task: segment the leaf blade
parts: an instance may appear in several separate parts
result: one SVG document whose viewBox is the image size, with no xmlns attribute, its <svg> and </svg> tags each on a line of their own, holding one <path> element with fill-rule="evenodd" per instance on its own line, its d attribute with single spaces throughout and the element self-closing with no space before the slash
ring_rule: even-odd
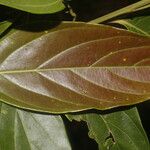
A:
<svg viewBox="0 0 150 150">
<path fill-rule="evenodd" d="M 10 104 L 21 107 L 40 111 L 57 113 L 64 112 L 71 112 L 84 110 L 93 108 L 98 109 L 107 109 L 120 106 L 135 104 L 149 99 L 150 95 L 149 89 L 150 85 L 149 83 L 150 79 L 147 75 L 150 71 L 149 64 L 149 55 L 150 39 L 148 38 L 139 36 L 132 33 L 107 26 L 86 24 L 78 24 L 80 25 L 74 24 L 66 25 L 51 32 L 47 31 L 47 32 L 32 33 L 23 31 L 18 31 L 5 38 L 1 42 L 2 47 L 0 55 L 1 64 L 0 65 L 1 100 Z M 137 62 L 146 61 L 147 65 L 142 66 L 134 66 Z M 32 97 L 32 101 L 30 101 L 30 97 Z M 5 45 L 6 41 L 9 44 Z M 44 55 L 43 52 L 43 46 L 44 48 Z M 15 37 L 18 38 L 16 41 Z"/>
<path fill-rule="evenodd" d="M 12 25 L 12 23 L 8 21 L 2 21 L 4 22 L 0 22 L 0 35 Z"/>
<path fill-rule="evenodd" d="M 134 139 L 138 137 L 139 140 L 140 138 L 142 142 L 143 140 L 143 147 L 139 148 L 142 149 L 150 149 L 150 147 L 148 139 L 144 130 L 142 126 L 141 121 L 136 108 L 131 108 L 131 109 L 123 111 L 113 112 L 114 113 L 99 114 L 95 114 L 75 115 L 70 115 L 66 116 L 71 120 L 74 119 L 78 121 L 83 120 L 87 122 L 89 129 L 90 134 L 88 135 L 92 138 L 95 139 L 98 144 L 100 149 L 107 149 L 110 147 L 112 148 L 109 148 L 113 150 L 128 149 L 133 149 L 133 145 L 132 147 L 130 143 L 127 143 L 127 139 L 124 136 L 122 137 L 117 138 L 117 142 L 116 139 L 114 144 L 114 135 L 119 136 L 121 131 L 120 129 L 117 135 L 115 130 L 112 130 L 111 132 L 111 126 L 109 129 L 109 126 L 107 124 L 107 118 L 109 122 L 109 118 L 111 123 L 111 124 L 116 120 L 117 120 L 116 123 L 118 123 L 118 127 L 121 129 L 126 130 L 126 132 L 125 132 L 127 135 L 130 134 L 135 131 L 137 133 L 136 134 L 129 136 Z M 141 62 L 134 64 L 136 65 L 140 65 L 149 64 L 147 59 L 144 61 L 139 61 Z M 147 28 L 143 28 L 143 25 L 145 25 L 145 22 L 143 22 L 139 25 L 147 32 L 148 32 Z M 126 121 L 127 127 L 124 128 L 122 124 L 126 119 Z M 129 126 L 134 129 L 132 129 L 130 130 L 128 127 Z M 119 117 L 122 113 L 123 114 L 121 118 Z M 102 119 L 103 116 L 106 116 L 106 118 Z M 121 144 L 122 139 L 124 139 L 123 143 Z M 136 145 L 140 144 L 138 142 L 137 144 L 134 145 L 138 148 Z M 132 32 L 132 30 L 129 26 L 129 30 L 131 30 Z M 134 140 L 135 142 L 136 143 L 137 141 L 138 140 Z M 130 147 L 128 147 L 126 149 L 126 145 Z M 127 118 L 126 116 L 128 116 L 128 120 Z M 133 31 L 135 31 L 134 28 Z M 136 128 L 133 127 L 136 126 Z M 93 122 L 91 121 L 94 120 Z"/>
<path fill-rule="evenodd" d="M 141 35 L 150 36 L 150 30 L 149 25 L 150 21 L 148 20 L 150 20 L 150 16 L 144 16 L 140 17 L 136 17 L 133 19 L 132 19 L 124 20 L 126 19 L 122 20 L 117 20 L 113 22 L 118 23 L 124 25 L 128 30 L 141 34 Z"/>
<path fill-rule="evenodd" d="M 98 114 L 93 113 L 76 115 L 67 115 L 67 117 L 70 121 L 74 120 L 81 121 L 81 120 L 86 121 L 89 129 L 89 136 L 94 139 L 95 139 L 99 146 L 99 149 L 105 150 L 109 149 L 113 150 L 118 150 L 120 149 L 125 150 L 127 149 L 132 150 L 134 146 L 134 149 L 139 150 L 142 148 L 149 150 L 150 148 L 148 139 L 142 127 L 141 121 L 139 120 L 139 116 L 136 108 L 131 108 L 129 109 L 124 111 L 120 111 L 108 113 L 101 114 L 97 113 Z"/>
<path fill-rule="evenodd" d="M 68 140 L 63 122 L 60 116 L 48 115 L 39 114 L 28 112 L 21 110 L 15 108 L 2 103 L 1 102 L 0 117 L 0 123 L 1 121 L 0 129 L 1 133 L 0 138 L 0 149 L 17 150 L 15 149 L 21 150 L 30 149 L 28 150 L 39 149 L 46 150 L 50 147 L 55 150 L 59 150 L 63 149 L 66 150 L 70 150 L 71 148 L 70 144 Z"/>
<path fill-rule="evenodd" d="M 14 8 L 24 11 L 31 12 L 29 13 L 41 14 L 54 13 L 60 11 L 64 9 L 64 4 L 63 6 L 62 0 L 47 0 L 49 1 L 45 0 L 42 1 L 38 0 L 33 0 L 29 1 L 21 0 L 10 1 L 10 0 L 9 1 L 1 0 L 0 3 L 2 5 L 3 5 Z"/>
</svg>

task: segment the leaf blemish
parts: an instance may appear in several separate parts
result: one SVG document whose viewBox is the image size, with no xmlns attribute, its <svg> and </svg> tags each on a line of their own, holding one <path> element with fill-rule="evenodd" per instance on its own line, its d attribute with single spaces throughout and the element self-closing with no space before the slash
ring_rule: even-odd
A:
<svg viewBox="0 0 150 150">
<path fill-rule="evenodd" d="M 124 63 L 126 60 L 127 62 L 127 58 L 123 58 Z"/>
<path fill-rule="evenodd" d="M 116 143 L 112 133 L 110 132 L 109 131 L 109 135 L 105 140 L 105 144 L 104 145 L 106 146 L 107 150 L 110 150 L 112 146 Z"/>
</svg>

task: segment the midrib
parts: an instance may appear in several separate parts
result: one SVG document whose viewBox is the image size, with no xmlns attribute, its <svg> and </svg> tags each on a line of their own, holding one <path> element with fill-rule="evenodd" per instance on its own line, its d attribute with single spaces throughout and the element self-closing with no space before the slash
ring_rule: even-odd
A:
<svg viewBox="0 0 150 150">
<path fill-rule="evenodd" d="M 34 69 L 18 70 L 4 70 L 0 71 L 0 75 L 5 74 L 11 74 L 26 73 L 32 73 L 36 72 L 34 73 L 38 72 L 36 73 L 41 72 L 56 71 L 64 71 L 75 70 L 94 69 L 92 70 L 99 69 L 111 69 L 115 68 L 120 69 L 126 69 L 124 68 L 130 69 L 128 68 L 137 69 L 150 69 L 150 66 L 115 66 L 101 67 L 96 66 L 92 67 L 76 67 L 56 68 L 42 69 L 38 68 L 40 69 L 36 68 L 38 69 Z"/>
</svg>

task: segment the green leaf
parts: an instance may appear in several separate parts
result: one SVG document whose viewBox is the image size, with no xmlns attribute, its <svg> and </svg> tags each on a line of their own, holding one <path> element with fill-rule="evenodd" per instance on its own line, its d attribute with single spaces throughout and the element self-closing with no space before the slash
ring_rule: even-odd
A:
<svg viewBox="0 0 150 150">
<path fill-rule="evenodd" d="M 0 62 L 0 97 L 1 101 L 20 107 L 38 111 L 58 113 L 79 111 L 92 108 L 99 109 L 107 109 L 120 106 L 135 104 L 150 99 L 150 76 L 146 76 L 150 73 L 150 50 L 150 38 L 143 37 L 132 33 L 107 26 L 86 24 L 79 24 L 75 23 L 73 24 L 58 26 L 56 31 L 37 32 L 17 31 L 9 35 L 1 41 Z"/>
<path fill-rule="evenodd" d="M 136 108 L 133 108 L 128 110 L 115 112 L 102 115 L 103 114 L 95 114 L 89 113 L 91 114 L 75 115 L 68 115 L 68 119 L 73 120 L 74 119 L 79 121 L 82 120 L 86 121 L 89 129 L 89 136 L 94 139 L 95 139 L 99 146 L 99 150 L 134 150 L 139 150 L 143 149 L 145 150 L 149 150 L 150 148 L 149 142 L 144 131 Z"/>
<path fill-rule="evenodd" d="M 12 23 L 8 21 L 3 21 L 5 22 L 0 22 L 0 35 L 7 29 L 12 25 Z"/>
<path fill-rule="evenodd" d="M 43 14 L 54 13 L 60 11 L 64 9 L 64 5 L 62 1 L 63 0 L 0 0 L 0 4 L 3 5 L 14 8 L 24 11 L 26 11 L 32 13 L 39 14 Z"/>
<path fill-rule="evenodd" d="M 63 122 L 60 116 L 49 115 L 32 113 L 17 109 L 2 103 L 0 103 L 0 149 L 3 150 L 46 150 L 50 149 L 55 150 L 71 150 L 71 148 L 65 129 Z"/>
<path fill-rule="evenodd" d="M 113 22 L 118 23 L 124 25 L 128 30 L 141 34 L 141 35 L 150 36 L 150 24 L 149 26 L 150 22 L 150 16 L 141 16 L 143 17 L 138 17 L 131 19 L 117 20 Z"/>
</svg>

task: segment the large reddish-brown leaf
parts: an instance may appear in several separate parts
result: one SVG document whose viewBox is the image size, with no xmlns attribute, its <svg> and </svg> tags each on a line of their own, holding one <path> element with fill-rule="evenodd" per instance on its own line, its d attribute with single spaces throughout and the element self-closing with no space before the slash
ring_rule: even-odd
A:
<svg viewBox="0 0 150 150">
<path fill-rule="evenodd" d="M 0 100 L 7 103 L 20 107 L 38 111 L 50 112 L 54 113 L 71 112 L 95 108 L 96 109 L 107 109 L 120 106 L 135 104 L 150 99 L 150 38 L 141 36 L 122 30 L 114 28 L 108 26 L 79 23 L 65 23 L 60 25 L 52 30 L 41 32 L 14 31 L 6 37 L 0 41 Z"/>
</svg>

